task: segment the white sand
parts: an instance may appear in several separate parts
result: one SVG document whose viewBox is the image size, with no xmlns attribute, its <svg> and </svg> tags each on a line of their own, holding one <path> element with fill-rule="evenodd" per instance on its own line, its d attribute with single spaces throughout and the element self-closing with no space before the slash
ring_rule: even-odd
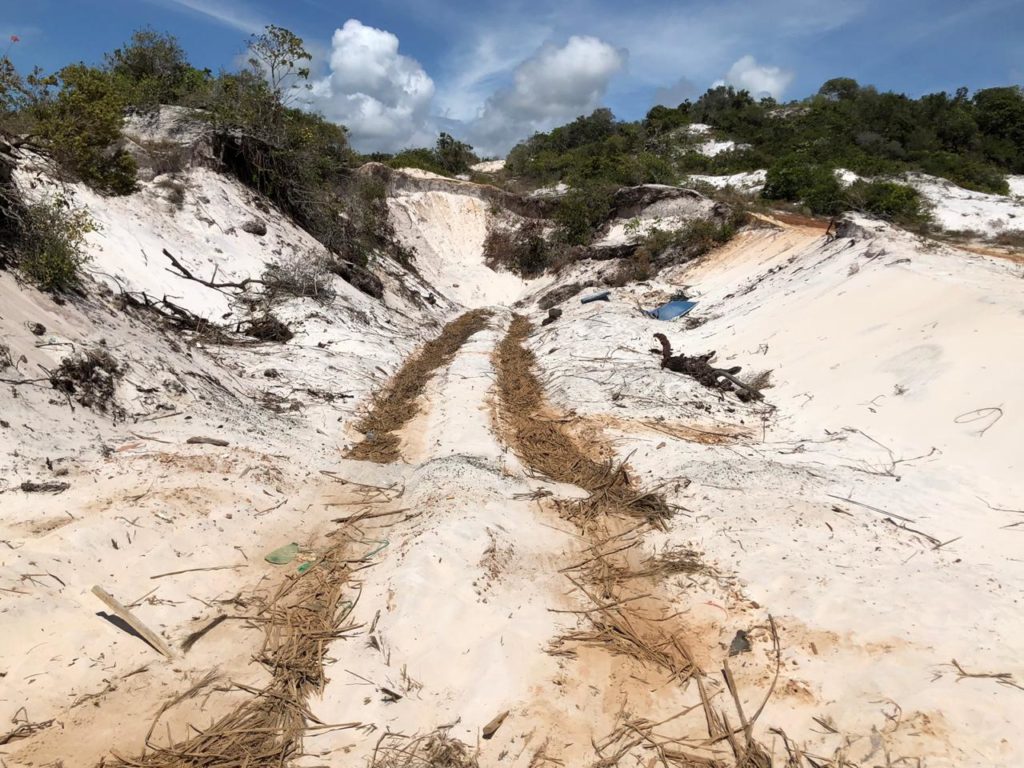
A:
<svg viewBox="0 0 1024 768">
<path fill-rule="evenodd" d="M 513 303 L 526 289 L 528 283 L 512 273 L 492 270 L 483 263 L 481 255 L 488 228 L 493 218 L 491 203 L 479 197 L 441 190 L 415 191 L 400 192 L 388 202 L 398 238 L 407 246 L 416 250 L 416 265 L 423 276 L 443 293 L 464 306 L 471 307 Z"/>
<path fill-rule="evenodd" d="M 645 207 L 633 215 L 614 219 L 608 224 L 604 233 L 594 241 L 593 245 L 598 248 L 610 247 L 639 242 L 656 230 L 670 231 L 684 227 L 691 221 L 711 217 L 715 205 L 714 201 L 695 192 L 691 191 L 678 197 L 659 200 Z M 645 185 L 646 187 L 672 189 L 663 185 Z"/>
<path fill-rule="evenodd" d="M 1003 231 L 1024 230 L 1024 204 L 1009 197 L 966 190 L 946 180 L 918 173 L 911 173 L 906 176 L 907 182 L 920 191 L 932 207 L 932 214 L 939 225 L 944 229 L 954 231 L 973 231 L 987 237 Z"/>
<path fill-rule="evenodd" d="M 330 645 L 327 690 L 309 706 L 324 723 L 361 721 L 368 729 L 309 734 L 300 765 L 365 764 L 384 729 L 418 734 L 452 722 L 451 734 L 480 749 L 481 766 L 536 766 L 539 750 L 568 766 L 594 764 L 593 742 L 612 730 L 621 711 L 660 721 L 678 712 L 696 693 L 596 651 L 563 658 L 546 652 L 552 639 L 576 623 L 560 570 L 587 546 L 552 511 L 521 495 L 543 487 L 560 498 L 580 491 L 531 478 L 494 432 L 492 351 L 511 318 L 506 308 L 428 383 L 418 414 L 402 434 L 403 462 L 380 466 L 341 459 L 359 408 L 417 345 L 462 306 L 504 305 L 551 288 L 551 278 L 529 283 L 482 265 L 482 240 L 497 214 L 473 186 L 409 186 L 388 200 L 400 239 L 415 249 L 422 280 L 381 256 L 387 292 L 381 303 L 337 280 L 335 302 L 290 301 L 278 310 L 298 334 L 287 345 L 192 346 L 115 307 L 93 284 L 90 299 L 61 304 L 0 274 L 0 336 L 20 362 L 0 377 L 31 377 L 100 337 L 129 370 L 116 391 L 126 419 L 70 407 L 47 386 L 3 387 L 0 465 L 0 616 L 7 631 L 0 640 L 0 723 L 25 709 L 30 721 L 56 724 L 0 748 L 7 766 L 96 764 L 113 749 L 135 756 L 159 707 L 215 667 L 231 680 L 259 686 L 266 673 L 250 659 L 262 636 L 241 621 L 226 622 L 172 663 L 96 615 L 95 582 L 122 599 L 174 646 L 219 613 L 247 615 L 233 597 L 277 585 L 285 571 L 262 562 L 264 553 L 288 540 L 323 548 L 334 517 L 360 510 L 353 491 L 318 472 L 327 468 L 360 483 L 405 486 L 399 503 L 415 517 L 364 525 L 359 553 L 389 542 L 359 574 L 358 633 Z M 1015 397 L 1024 387 L 1024 303 L 1018 264 L 925 243 L 865 219 L 849 237 L 825 244 L 822 229 L 793 227 L 752 229 L 693 265 L 664 273 L 649 285 L 616 289 L 610 303 L 565 302 L 563 317 L 530 339 L 553 404 L 601 431 L 646 486 L 658 485 L 681 509 L 666 531 L 644 539 L 646 555 L 678 544 L 697 549 L 719 574 L 669 577 L 663 585 L 687 620 L 695 655 L 713 677 L 738 629 L 749 631 L 753 651 L 730 659 L 748 714 L 760 705 L 775 670 L 766 630 L 769 615 L 779 624 L 784 667 L 755 732 L 779 756 L 777 728 L 818 756 L 843 748 L 861 766 L 921 757 L 928 766 L 1015 766 L 1024 762 L 1022 693 L 989 677 L 956 681 L 952 658 L 971 671 L 1024 675 L 1018 596 L 1024 583 L 1015 540 L 1024 487 L 1019 446 L 1024 417 Z M 159 250 L 166 246 L 200 275 L 257 276 L 273 258 L 316 245 L 271 209 L 264 241 L 237 230 L 240 219 L 257 214 L 247 191 L 229 180 L 196 169 L 183 211 L 172 208 L 149 183 L 131 198 L 109 200 L 70 190 L 105 226 L 90 242 L 96 281 L 161 294 L 211 318 L 242 311 L 221 294 L 170 274 Z M 689 354 L 716 349 L 721 363 L 774 372 L 766 411 L 662 370 L 649 350 L 657 330 Z M 220 693 L 178 706 L 168 718 L 176 738 L 220 715 L 240 697 Z M 638 314 L 687 286 L 703 326 L 659 322 Z M 689 199 L 640 212 L 643 225 L 674 226 L 704 212 L 708 201 Z M 72 488 L 59 496 L 29 495 L 14 489 L 23 480 L 53 479 L 64 468 Z M 583 263 L 558 276 L 559 284 L 598 276 L 615 264 Z M 512 713 L 493 741 L 478 741 L 479 728 L 504 709 Z M 228 439 L 228 448 L 183 444 L 197 433 Z M 239 567 L 151 579 L 166 571 L 225 565 Z M 725 445 L 697 442 L 708 431 L 739 436 Z M 894 521 L 829 493 L 887 510 Z M 353 396 L 328 402 L 309 389 Z M 47 325 L 43 338 L 31 335 L 29 321 Z M 435 295 L 435 306 L 415 300 L 410 292 Z M 263 405 L 271 395 L 284 404 L 279 413 Z M 941 542 L 937 549 L 901 523 Z M 383 686 L 402 695 L 389 704 Z"/>
<path fill-rule="evenodd" d="M 725 175 L 712 175 L 692 174 L 686 179 L 706 183 L 718 189 L 731 188 L 748 193 L 759 193 L 764 185 L 767 171 L 763 170 L 751 171 Z"/>
<path fill-rule="evenodd" d="M 694 545 L 739 579 L 740 589 L 713 589 L 709 596 L 684 586 L 679 605 L 692 611 L 708 599 L 720 605 L 718 642 L 728 644 L 736 630 L 764 624 L 767 611 L 783 626 L 787 674 L 764 718 L 829 755 L 841 739 L 801 725 L 813 716 L 828 716 L 844 736 L 861 737 L 851 755 L 863 759 L 886 744 L 893 755 L 925 756 L 929 765 L 1014 765 L 1024 759 L 1024 743 L 1010 735 L 1023 725 L 1018 690 L 982 680 L 956 681 L 951 658 L 972 670 L 1003 670 L 1023 680 L 1022 643 L 1012 620 L 1024 573 L 1016 564 L 1016 543 L 1004 526 L 1018 522 L 1019 514 L 988 507 L 1019 509 L 1024 487 L 1020 453 L 1013 449 L 1024 423 L 1008 394 L 1024 387 L 1024 371 L 1007 352 L 1024 344 L 1024 300 L 1012 264 L 943 248 L 923 251 L 911 239 L 879 226 L 877 239 L 840 240 L 824 248 L 821 230 L 753 231 L 696 266 L 666 276 L 646 298 L 627 288 L 617 292 L 611 304 L 567 305 L 564 320 L 537 335 L 534 345 L 559 405 L 609 421 L 618 448 L 650 482 L 686 477 L 691 485 L 674 499 L 690 512 L 675 523 L 664 542 Z M 688 379 L 662 372 L 648 349 L 655 331 L 665 331 L 688 354 L 717 349 L 721 364 L 774 370 L 767 400 L 779 410 L 763 425 L 757 409 L 712 395 Z M 646 307 L 687 283 L 700 303 L 690 317 L 710 319 L 696 330 L 644 319 L 632 309 L 634 296 Z M 748 440 L 719 448 L 681 440 L 629 421 L 639 417 L 714 431 L 748 430 Z M 883 516 L 826 495 L 849 497 L 915 520 L 907 524 L 949 543 L 937 552 L 926 542 L 885 522 Z M 572 375 L 581 346 L 590 362 L 586 375 Z M 971 422 L 974 409 L 998 406 L 1003 409 Z M 762 663 L 754 657 L 743 668 L 756 679 Z M 887 717 L 897 705 L 903 713 L 897 728 Z"/>
<path fill-rule="evenodd" d="M 499 172 L 505 168 L 506 161 L 503 159 L 498 159 L 496 160 L 484 161 L 471 166 L 471 170 L 481 173 L 493 174 Z"/>
</svg>

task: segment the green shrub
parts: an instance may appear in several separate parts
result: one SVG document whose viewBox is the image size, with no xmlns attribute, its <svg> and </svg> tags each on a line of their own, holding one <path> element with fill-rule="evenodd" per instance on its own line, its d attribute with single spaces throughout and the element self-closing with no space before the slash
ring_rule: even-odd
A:
<svg viewBox="0 0 1024 768">
<path fill-rule="evenodd" d="M 766 199 L 802 202 L 815 214 L 824 215 L 835 215 L 846 208 L 845 193 L 831 166 L 812 163 L 804 159 L 791 156 L 773 165 L 766 174 L 766 182 L 761 195 Z"/>
<path fill-rule="evenodd" d="M 149 27 L 135 31 L 127 44 L 104 56 L 106 68 L 119 83 L 126 104 L 142 108 L 152 108 L 162 104 L 174 104 L 179 102 L 188 91 L 196 89 L 205 78 L 190 66 L 185 53 L 177 39 L 173 35 L 159 33 Z"/>
<path fill-rule="evenodd" d="M 947 179 L 964 188 L 987 193 L 1005 195 L 1010 192 L 1004 173 L 994 166 L 969 157 L 946 152 L 936 152 L 922 158 L 918 164 L 921 170 L 926 173 Z"/>
<path fill-rule="evenodd" d="M 66 67 L 53 76 L 36 81 L 41 88 L 40 97 L 34 108 L 37 120 L 36 130 L 40 136 L 48 141 L 55 160 L 68 172 L 98 191 L 116 194 L 127 194 L 134 190 L 136 170 L 134 159 L 122 150 L 111 150 L 120 139 L 124 118 L 125 101 L 114 76 L 107 72 L 81 64 Z M 50 88 L 57 88 L 55 96 L 50 93 Z"/>
<path fill-rule="evenodd" d="M 385 158 L 384 162 L 390 167 L 397 169 L 408 168 L 413 168 L 441 175 L 446 175 L 445 170 L 439 162 L 437 157 L 433 150 L 424 147 L 406 149 Z"/>
<path fill-rule="evenodd" d="M 591 183 L 571 190 L 560 198 L 554 217 L 557 227 L 556 236 L 559 241 L 568 245 L 585 245 L 589 243 L 600 226 L 604 224 L 611 212 L 615 187 L 607 184 Z"/>
<path fill-rule="evenodd" d="M 65 291 L 78 286 L 80 269 L 90 259 L 85 251 L 86 234 L 96 230 L 96 225 L 86 211 L 74 208 L 63 198 L 58 197 L 27 206 L 24 226 L 19 243 L 17 265 L 24 276 L 44 291 Z"/>
<path fill-rule="evenodd" d="M 767 170 L 765 184 L 762 191 L 762 197 L 773 200 L 800 201 L 804 193 L 812 184 L 814 180 L 814 167 L 805 161 L 793 157 L 789 157 L 775 163 Z"/>
<path fill-rule="evenodd" d="M 868 182 L 861 180 L 851 185 L 847 192 L 848 205 L 886 220 L 909 226 L 924 223 L 928 218 L 918 191 L 907 185 L 882 181 Z"/>
<path fill-rule="evenodd" d="M 833 216 L 846 209 L 846 198 L 844 189 L 831 168 L 817 167 L 812 175 L 810 186 L 803 192 L 803 201 L 813 214 Z"/>
<path fill-rule="evenodd" d="M 558 251 L 543 237 L 543 226 L 538 222 L 525 222 L 515 229 L 493 228 L 489 230 L 483 248 L 485 264 L 492 269 L 506 269 L 524 278 L 532 278 L 540 275 L 552 265 L 552 256 Z"/>
</svg>

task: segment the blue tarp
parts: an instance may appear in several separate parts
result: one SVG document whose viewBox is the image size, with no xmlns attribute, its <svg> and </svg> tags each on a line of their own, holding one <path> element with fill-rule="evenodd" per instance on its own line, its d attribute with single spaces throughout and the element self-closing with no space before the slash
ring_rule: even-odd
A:
<svg viewBox="0 0 1024 768">
<path fill-rule="evenodd" d="M 653 310 L 645 310 L 645 314 L 654 319 L 666 321 L 671 320 L 686 315 L 696 306 L 696 302 L 681 300 L 673 300 Z"/>
</svg>

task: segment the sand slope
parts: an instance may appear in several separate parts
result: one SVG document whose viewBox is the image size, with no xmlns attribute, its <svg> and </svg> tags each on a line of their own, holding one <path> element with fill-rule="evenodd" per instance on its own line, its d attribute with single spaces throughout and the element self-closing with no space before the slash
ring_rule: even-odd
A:
<svg viewBox="0 0 1024 768">
<path fill-rule="evenodd" d="M 568 281 L 599 280 L 615 264 L 585 263 L 533 283 L 485 267 L 480 247 L 498 211 L 470 186 L 398 189 L 389 204 L 401 242 L 416 248 L 420 277 L 381 257 L 386 296 L 377 302 L 338 279 L 333 303 L 291 300 L 278 311 L 297 333 L 287 344 L 215 345 L 164 330 L 153 318 L 124 311 L 97 286 L 173 294 L 194 312 L 214 318 L 243 311 L 225 295 L 172 275 L 158 252 L 168 246 L 199 273 L 251 277 L 284 252 L 317 246 L 270 208 L 265 242 L 236 229 L 264 207 L 232 181 L 196 168 L 183 210 L 167 204 L 149 182 L 133 197 L 107 201 L 70 188 L 105 226 L 94 238 L 90 297 L 62 304 L 0 274 L 0 335 L 18 363 L 0 376 L 22 381 L 101 341 L 129 370 L 116 387 L 117 416 L 67 404 L 44 382 L 1 386 L 0 613 L 6 631 L 0 641 L 0 722 L 28 730 L 0 748 L 6 765 L 95 765 L 112 753 L 140 755 L 146 731 L 163 706 L 216 669 L 224 679 L 259 688 L 269 674 L 257 660 L 262 636 L 256 598 L 299 576 L 295 567 L 344 537 L 354 556 L 347 589 L 352 630 L 328 645 L 325 687 L 306 704 L 319 722 L 348 728 L 310 728 L 296 765 L 368 764 L 383 735 L 442 732 L 467 744 L 482 765 L 595 764 L 595 747 L 624 723 L 672 721 L 661 732 L 732 764 L 725 741 L 708 744 L 702 720 L 696 683 L 681 684 L 656 666 L 557 641 L 589 621 L 563 570 L 594 551 L 586 532 L 561 516 L 555 501 L 585 494 L 531 473 L 502 439 L 492 351 L 509 327 L 513 301 L 539 321 L 532 298 Z M 834 240 L 821 227 L 764 221 L 698 261 L 614 292 L 609 303 L 564 302 L 562 318 L 530 336 L 553 420 L 591 449 L 599 445 L 628 462 L 641 488 L 657 488 L 677 510 L 666 525 L 634 536 L 638 563 L 684 548 L 702 563 L 695 571 L 666 574 L 656 586 L 660 605 L 671 605 L 715 706 L 732 706 L 719 672 L 729 663 L 746 714 L 768 701 L 751 734 L 783 765 L 782 733 L 824 763 L 1014 766 L 1024 761 L 1018 597 L 1024 582 L 1016 545 L 1024 493 L 1020 450 L 1024 301 L 1017 263 L 927 243 L 867 219 L 852 219 Z M 427 381 L 417 415 L 401 432 L 402 461 L 382 466 L 344 459 L 358 413 L 413 350 L 459 307 L 496 305 L 493 320 Z M 691 355 L 715 349 L 721 365 L 743 365 L 742 376 L 772 370 L 765 402 L 750 404 L 660 368 L 651 348 L 657 331 Z M 223 682 L 162 715 L 155 742 L 179 742 L 251 695 Z M 176 649 L 170 661 L 102 616 L 90 586 L 102 584 Z M 699 305 L 689 317 L 665 324 L 640 314 L 684 289 Z M 657 750 L 642 738 L 622 753 L 623 763 L 657 764 Z M 22 493 L 22 480 L 63 480 L 71 487 L 57 496 Z M 299 561 L 274 567 L 263 556 L 289 541 L 303 545 Z M 229 616 L 184 655 L 181 641 L 221 614 Z M 47 184 L 45 168 L 26 162 L 24 179 Z M 225 439 L 228 447 L 186 444 L 196 434 Z M 483 726 L 508 711 L 493 740 L 482 739 Z M 730 657 L 739 630 L 751 648 Z M 961 672 L 1007 675 L 959 679 Z M 772 621 L 782 649 L 773 655 Z"/>
</svg>

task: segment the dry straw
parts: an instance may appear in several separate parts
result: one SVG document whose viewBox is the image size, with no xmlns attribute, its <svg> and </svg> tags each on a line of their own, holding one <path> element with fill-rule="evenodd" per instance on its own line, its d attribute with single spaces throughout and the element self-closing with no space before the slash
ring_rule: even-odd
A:
<svg viewBox="0 0 1024 768">
<path fill-rule="evenodd" d="M 400 458 L 398 431 L 418 413 L 417 401 L 434 371 L 450 364 L 459 350 L 471 336 L 484 328 L 492 314 L 486 310 L 472 310 L 446 325 L 438 337 L 426 343 L 420 351 L 408 360 L 391 380 L 382 395 L 376 397 L 370 412 L 356 424 L 356 428 L 366 436 L 364 440 L 353 447 L 349 454 L 351 458 L 382 463 L 394 462 Z"/>
<path fill-rule="evenodd" d="M 359 627 L 345 624 L 354 604 L 345 598 L 350 559 L 343 544 L 329 549 L 305 575 L 288 577 L 250 621 L 264 628 L 264 641 L 255 658 L 271 673 L 271 683 L 259 690 L 233 682 L 232 687 L 251 694 L 239 707 L 195 735 L 178 742 L 163 745 L 154 743 L 153 732 L 165 712 L 215 682 L 211 674 L 161 708 L 146 738 L 146 751 L 137 759 L 115 754 L 117 765 L 144 768 L 251 768 L 258 766 L 282 766 L 301 754 L 303 733 L 312 728 L 335 729 L 359 727 L 359 723 L 325 725 L 308 710 L 307 701 L 311 695 L 321 693 L 325 684 L 324 655 L 330 642 Z"/>
</svg>

